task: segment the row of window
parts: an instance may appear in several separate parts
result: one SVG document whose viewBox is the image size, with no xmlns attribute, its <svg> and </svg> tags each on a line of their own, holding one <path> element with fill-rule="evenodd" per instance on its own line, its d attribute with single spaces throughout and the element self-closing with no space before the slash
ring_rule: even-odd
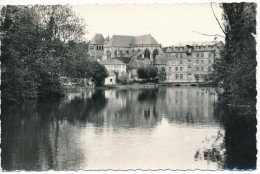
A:
<svg viewBox="0 0 260 174">
<path fill-rule="evenodd" d="M 183 71 L 183 67 L 175 67 L 175 72 L 179 71 Z M 196 67 L 196 71 L 200 71 L 200 67 Z M 201 71 L 204 71 L 204 66 L 201 66 Z M 171 72 L 172 68 L 173 67 L 169 67 L 169 72 Z M 188 66 L 188 71 L 191 72 L 191 68 L 189 67 Z M 211 67 L 208 67 L 208 71 L 211 71 Z"/>
<path fill-rule="evenodd" d="M 194 46 L 193 49 L 197 50 L 201 50 L 212 49 L 215 47 L 213 46 L 210 45 L 206 46 Z M 184 47 L 175 47 L 176 50 L 180 51 L 184 51 Z M 174 49 L 171 47 L 169 47 L 169 50 L 171 51 Z"/>
<path fill-rule="evenodd" d="M 205 54 L 203 53 L 196 53 L 196 58 L 201 58 L 199 57 L 204 58 Z M 182 53 L 176 54 L 178 53 L 175 54 L 176 58 L 183 58 L 183 54 Z M 212 53 L 208 53 L 208 57 L 212 57 Z M 195 58 L 195 55 L 194 56 Z"/>
<path fill-rule="evenodd" d="M 175 67 L 175 71 L 178 71 L 178 68 L 180 71 L 183 71 L 183 67 Z M 171 72 L 171 69 L 172 67 L 169 67 L 169 72 Z M 180 69 L 179 68 L 180 68 Z"/>
<path fill-rule="evenodd" d="M 208 60 L 208 64 L 211 64 L 212 62 L 212 60 Z M 183 60 L 180 60 L 180 65 L 184 64 L 183 63 Z M 198 60 L 196 60 L 196 64 L 199 64 L 200 61 Z M 201 64 L 204 64 L 204 60 L 201 60 Z M 170 59 L 169 62 L 170 65 L 172 63 Z M 191 62 L 190 58 L 188 61 L 189 62 Z"/>
<path fill-rule="evenodd" d="M 103 50 L 104 49 L 103 45 L 95 45 L 97 46 L 91 45 L 90 48 L 90 50 L 94 50 L 96 46 L 96 50 Z"/>
<path fill-rule="evenodd" d="M 124 65 L 105 65 L 106 68 L 124 68 Z"/>
<path fill-rule="evenodd" d="M 179 79 L 177 78 L 183 79 L 183 74 L 175 74 L 175 79 Z"/>
</svg>

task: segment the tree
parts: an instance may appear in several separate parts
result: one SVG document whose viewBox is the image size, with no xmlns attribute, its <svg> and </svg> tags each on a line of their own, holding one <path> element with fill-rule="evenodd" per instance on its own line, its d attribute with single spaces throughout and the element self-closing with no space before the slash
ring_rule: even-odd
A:
<svg viewBox="0 0 260 174">
<path fill-rule="evenodd" d="M 127 74 L 126 73 L 122 73 L 118 78 L 118 82 L 124 85 L 127 85 L 129 82 L 129 78 Z"/>
<path fill-rule="evenodd" d="M 165 69 L 163 69 L 159 71 L 158 74 L 158 79 L 159 81 L 164 82 L 166 79 L 166 74 Z"/>
<path fill-rule="evenodd" d="M 89 61 L 91 62 L 86 62 L 86 73 L 87 77 L 91 77 L 94 82 L 97 86 L 102 86 L 104 84 L 105 78 L 109 77 L 108 76 L 108 74 L 107 70 L 104 65 L 102 65 L 96 61 Z"/>
<path fill-rule="evenodd" d="M 64 71 L 66 56 L 65 56 L 68 51 L 67 43 L 71 41 L 78 42 L 80 41 L 85 32 L 85 25 L 83 20 L 77 17 L 69 6 L 54 5 L 50 6 L 35 5 L 37 6 L 6 6 L 2 8 L 2 14 L 0 30 L 2 41 L 2 54 L 1 58 L 2 66 L 2 98 L 3 104 L 21 102 L 37 98 L 40 95 L 55 96 L 62 95 L 63 91 L 58 77 L 64 73 Z"/>
<path fill-rule="evenodd" d="M 256 42 L 254 36 L 256 33 L 256 3 L 222 3 L 221 6 L 223 10 L 224 28 L 225 36 L 225 45 L 223 51 L 221 55 L 222 59 L 217 61 L 213 67 L 214 69 L 213 74 L 211 75 L 213 82 L 217 84 L 221 84 L 224 90 L 224 98 L 235 104 L 242 104 L 255 106 L 256 100 Z"/>
<path fill-rule="evenodd" d="M 149 80 L 149 79 L 153 79 L 157 77 L 157 69 L 155 67 L 151 66 L 148 66 L 144 67 L 138 68 L 137 73 L 139 78 Z"/>
</svg>

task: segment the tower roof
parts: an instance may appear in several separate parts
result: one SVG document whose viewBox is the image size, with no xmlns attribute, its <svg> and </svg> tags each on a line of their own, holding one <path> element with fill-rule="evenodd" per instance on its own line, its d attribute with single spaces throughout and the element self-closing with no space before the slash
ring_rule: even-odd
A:
<svg viewBox="0 0 260 174">
<path fill-rule="evenodd" d="M 96 34 L 91 41 L 90 44 L 95 45 L 103 45 L 105 40 L 102 34 Z"/>
</svg>

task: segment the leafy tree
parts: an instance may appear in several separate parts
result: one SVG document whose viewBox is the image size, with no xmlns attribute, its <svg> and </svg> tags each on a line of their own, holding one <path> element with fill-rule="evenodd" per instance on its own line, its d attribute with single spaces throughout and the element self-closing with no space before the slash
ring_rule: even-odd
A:
<svg viewBox="0 0 260 174">
<path fill-rule="evenodd" d="M 86 75 L 87 77 L 91 77 L 94 82 L 97 86 L 101 86 L 104 85 L 105 78 L 109 77 L 108 76 L 108 73 L 104 65 L 102 65 L 96 61 L 89 61 L 91 62 L 86 62 L 86 67 L 87 67 L 86 71 Z"/>
<path fill-rule="evenodd" d="M 148 80 L 151 79 L 156 78 L 157 76 L 157 69 L 155 67 L 151 66 L 148 66 L 144 67 L 138 68 L 137 73 L 139 78 Z"/>
<path fill-rule="evenodd" d="M 158 72 L 158 77 L 159 81 L 160 81 L 164 82 L 166 79 L 166 74 L 165 69 L 163 69 Z"/>
<path fill-rule="evenodd" d="M 256 42 L 254 37 L 256 33 L 256 3 L 244 3 L 225 3 L 221 4 L 223 11 L 224 26 L 225 40 L 225 44 L 224 49 L 222 53 L 222 59 L 217 61 L 213 67 L 214 71 L 211 77 L 214 83 L 219 84 L 223 87 L 224 91 L 223 97 L 233 103 L 251 105 L 255 106 L 256 100 Z"/>
<path fill-rule="evenodd" d="M 58 79 L 60 75 L 64 74 L 66 59 L 66 54 L 69 50 L 66 44 L 71 41 L 79 42 L 85 32 L 85 25 L 82 19 L 78 18 L 69 6 L 53 5 L 45 6 L 38 5 L 34 6 L 5 6 L 2 8 L 0 32 L 2 37 L 2 54 L 1 58 L 2 66 L 2 98 L 3 104 L 27 101 L 27 100 L 36 99 L 38 95 L 44 95 L 49 96 L 58 95 L 62 95 L 63 91 L 60 83 Z"/>
<path fill-rule="evenodd" d="M 126 73 L 122 73 L 118 78 L 118 82 L 124 85 L 129 84 L 129 78 L 127 74 Z"/>
</svg>

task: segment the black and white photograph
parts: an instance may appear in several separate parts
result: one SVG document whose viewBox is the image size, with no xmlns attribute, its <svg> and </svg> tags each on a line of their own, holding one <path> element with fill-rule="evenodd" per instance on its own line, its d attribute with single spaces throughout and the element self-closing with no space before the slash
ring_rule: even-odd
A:
<svg viewBox="0 0 260 174">
<path fill-rule="evenodd" d="M 44 3 L 44 1 L 9 2 L 4 0 L 0 4 L 0 42 L 1 82 L 1 170 L 5 172 L 78 171 L 107 171 L 151 170 L 190 171 L 198 170 L 209 171 L 257 171 L 257 79 L 257 30 L 257 14 L 258 5 L 257 1 L 206 1 L 202 2 L 184 1 L 167 3 L 163 1 L 143 1 L 142 3 L 125 1 L 115 3 L 78 1 Z"/>
</svg>

